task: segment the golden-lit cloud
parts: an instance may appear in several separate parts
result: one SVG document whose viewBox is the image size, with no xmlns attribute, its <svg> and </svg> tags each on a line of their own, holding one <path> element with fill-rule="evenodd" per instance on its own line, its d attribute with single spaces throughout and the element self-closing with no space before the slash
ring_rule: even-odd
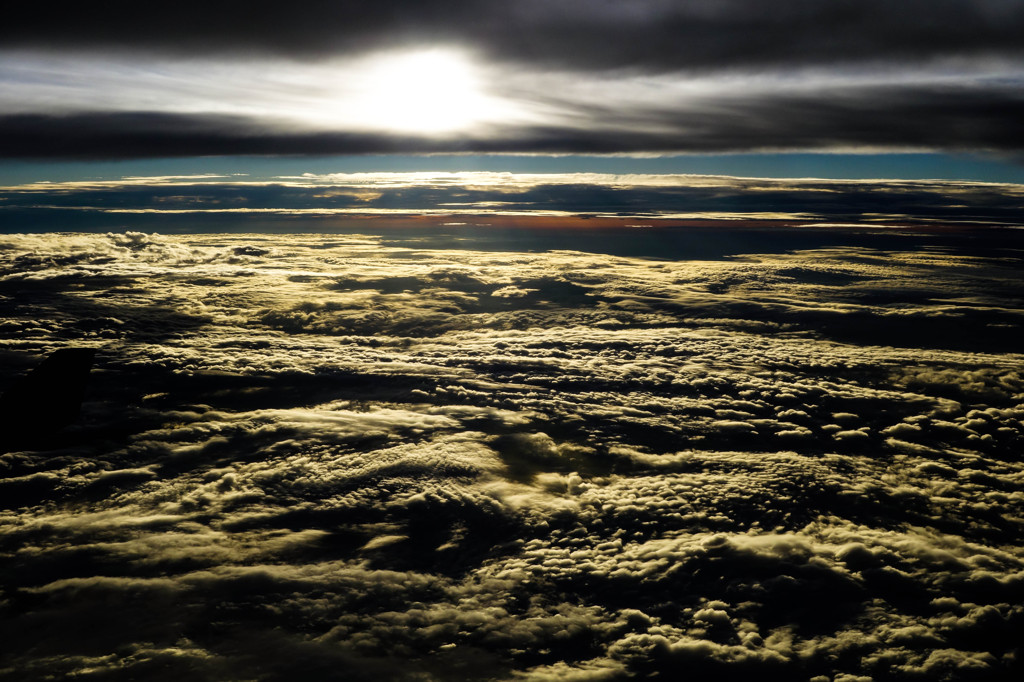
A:
<svg viewBox="0 0 1024 682">
<path fill-rule="evenodd" d="M 1018 663 L 1024 496 L 1021 281 L 1017 256 L 983 233 L 935 244 L 922 235 L 880 242 L 862 229 L 804 230 L 796 249 L 756 253 L 742 240 L 701 257 L 663 232 L 653 258 L 629 256 L 632 234 L 617 249 L 547 248 L 521 232 L 514 248 L 480 232 L 385 231 L 361 235 L 273 235 L 25 234 L 0 236 L 1 355 L 20 373 L 54 347 L 95 347 L 96 365 L 79 423 L 0 453 L 0 551 L 7 643 L 0 670 L 21 677 L 92 675 L 251 679 L 317 678 L 461 679 L 469 668 L 496 679 L 632 679 L 678 672 L 766 678 L 1008 679 Z M 821 232 L 842 242 L 815 249 Z"/>
</svg>

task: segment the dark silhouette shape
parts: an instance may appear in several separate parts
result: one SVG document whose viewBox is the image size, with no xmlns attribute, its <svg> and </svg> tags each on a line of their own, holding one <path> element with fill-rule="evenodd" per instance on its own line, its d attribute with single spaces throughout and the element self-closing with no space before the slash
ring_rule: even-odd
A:
<svg viewBox="0 0 1024 682">
<path fill-rule="evenodd" d="M 5 448 L 30 445 L 71 424 L 78 419 L 95 353 L 93 348 L 64 348 L 54 352 L 29 373 L 10 386 L 0 397 L 0 444 Z"/>
</svg>

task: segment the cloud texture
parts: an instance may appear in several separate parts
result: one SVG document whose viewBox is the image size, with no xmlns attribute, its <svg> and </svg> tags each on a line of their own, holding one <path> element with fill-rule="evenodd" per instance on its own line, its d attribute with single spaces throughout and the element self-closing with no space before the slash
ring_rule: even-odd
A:
<svg viewBox="0 0 1024 682">
<path fill-rule="evenodd" d="M 306 3 L 302 12 L 289 12 L 272 2 L 253 2 L 243 14 L 230 2 L 179 2 L 161 14 L 161 22 L 154 21 L 153 8 L 121 0 L 95 8 L 71 7 L 56 15 L 27 5 L 14 8 L 0 32 L 6 44 L 50 48 L 55 45 L 185 52 L 265 52 L 306 57 L 421 42 L 467 44 L 491 57 L 584 69 L 635 67 L 669 70 L 690 67 L 774 62 L 813 63 L 846 60 L 926 59 L 951 55 L 1020 55 L 1019 35 L 1024 28 L 1024 10 L 1014 0 L 906 0 L 897 5 L 879 0 L 842 0 L 820 3 L 780 0 L 769 7 L 755 0 L 636 0 L 627 6 L 608 0 L 564 0 L 555 4 L 538 0 L 498 3 L 481 0 L 427 0 L 413 4 L 399 0 L 339 3 L 319 0 Z"/>
<path fill-rule="evenodd" d="M 15 680 L 88 674 L 99 679 L 528 679 L 622 680 L 681 674 L 726 679 L 1000 680 L 1021 673 L 1024 582 L 1023 376 L 1014 344 L 1024 326 L 1019 250 L 988 251 L 967 239 L 926 247 L 880 248 L 860 231 L 830 228 L 841 244 L 702 261 L 675 251 L 648 259 L 594 249 L 577 232 L 577 250 L 512 250 L 455 229 L 461 249 L 438 248 L 437 234 L 159 236 L 136 233 L 3 236 L 1 358 L 17 373 L 54 348 L 81 344 L 98 349 L 91 390 L 78 425 L 0 455 L 3 675 Z"/>
<path fill-rule="evenodd" d="M 707 225 L 721 225 L 721 221 L 759 225 L 793 226 L 826 223 L 895 227 L 917 226 L 919 235 L 925 226 L 973 225 L 1018 227 L 1024 206 L 1024 185 L 940 181 L 826 180 L 804 179 L 781 180 L 693 175 L 627 175 L 584 173 L 519 174 L 491 172 L 456 173 L 364 173 L 306 174 L 262 179 L 220 176 L 127 177 L 116 180 L 31 183 L 0 188 L 0 209 L 7 231 L 103 228 L 133 220 L 145 225 L 156 219 L 194 231 L 205 221 L 218 220 L 217 229 L 252 229 L 253 218 L 278 219 L 290 230 L 336 228 L 358 222 L 397 220 L 491 226 L 479 236 L 493 240 L 510 221 L 533 222 L 549 240 L 565 235 L 549 228 L 571 222 L 579 228 L 705 221 Z M 762 248 L 790 248 L 784 232 L 778 230 L 758 240 Z M 729 240 L 734 233 L 724 229 L 709 241 Z M 807 233 L 809 239 L 821 239 L 823 233 Z M 662 233 L 685 238 L 686 232 Z"/>
<path fill-rule="evenodd" d="M 154 19 L 154 6 L 121 1 L 54 14 L 19 6 L 0 28 L 0 114 L 0 154 L 8 158 L 118 158 L 236 154 L 483 153 L 678 153 L 784 150 L 938 150 L 1020 156 L 1023 9 L 1017 0 L 800 1 L 714 0 L 693 2 L 580 0 L 501 3 L 461 0 L 457 2 L 311 2 L 295 13 L 272 3 L 257 3 L 240 15 L 236 3 L 177 3 Z M 436 49 L 457 57 L 457 73 L 419 66 Z M 410 61 L 382 78 L 372 65 L 396 57 Z M 462 71 L 472 74 L 472 88 L 454 85 Z"/>
</svg>

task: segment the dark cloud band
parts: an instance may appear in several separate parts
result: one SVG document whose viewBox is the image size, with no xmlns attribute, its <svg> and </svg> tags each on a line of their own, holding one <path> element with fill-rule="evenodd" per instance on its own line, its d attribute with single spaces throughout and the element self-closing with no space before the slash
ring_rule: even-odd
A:
<svg viewBox="0 0 1024 682">
<path fill-rule="evenodd" d="M 695 1 L 642 0 L 626 3 L 593 0 L 499 3 L 476 0 L 345 2 L 316 1 L 303 4 L 302 11 L 288 11 L 276 2 L 247 3 L 243 9 L 235 2 L 183 2 L 163 7 L 119 0 L 98 5 L 73 6 L 56 15 L 33 6 L 20 6 L 7 12 L 0 30 L 0 43 L 13 46 L 145 49 L 190 54 L 197 52 L 258 52 L 310 57 L 403 44 L 448 42 L 474 47 L 494 58 L 579 68 L 635 67 L 657 69 L 753 64 L 924 59 L 946 55 L 1020 55 L 1024 20 L 1024 6 L 1012 0 L 906 0 L 897 4 L 880 0 L 836 0 L 822 4 L 787 0 L 767 4 L 756 0 Z"/>
</svg>

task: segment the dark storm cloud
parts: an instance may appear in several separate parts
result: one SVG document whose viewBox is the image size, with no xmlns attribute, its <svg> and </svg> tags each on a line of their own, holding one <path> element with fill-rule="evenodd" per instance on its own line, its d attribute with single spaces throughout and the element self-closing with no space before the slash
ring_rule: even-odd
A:
<svg viewBox="0 0 1024 682">
<path fill-rule="evenodd" d="M 951 55 L 1020 55 L 1024 10 L 1015 0 L 907 0 L 896 4 L 879 0 L 842 0 L 820 3 L 786 0 L 768 5 L 756 0 L 697 1 L 639 0 L 627 4 L 602 0 L 572 0 L 553 3 L 540 0 L 500 3 L 471 0 L 408 2 L 393 0 L 369 2 L 332 2 L 317 0 L 295 12 L 271 2 L 249 3 L 243 12 L 235 2 L 185 2 L 166 6 L 120 1 L 94 6 L 71 6 L 56 14 L 25 4 L 10 8 L 0 29 L 0 42 L 49 49 L 66 47 L 152 49 L 189 54 L 197 52 L 258 52 L 310 56 L 407 44 L 448 42 L 470 46 L 494 58 L 579 69 L 629 67 L 654 70 L 693 67 L 778 63 L 814 63 L 849 60 L 925 59 Z"/>
<path fill-rule="evenodd" d="M 598 105 L 575 101 L 548 99 L 576 113 L 572 125 L 509 126 L 457 137 L 300 130 L 287 123 L 236 115 L 178 114 L 155 112 L 118 112 L 9 114 L 0 117 L 0 156 L 10 158 L 109 159 L 166 156 L 261 154 L 303 154 L 307 155 L 452 152 L 481 153 L 580 153 L 689 152 L 855 148 L 988 150 L 1018 153 L 1024 148 L 1024 137 L 1018 122 L 1024 118 L 1024 97 L 1019 89 L 997 84 L 985 85 L 858 86 L 817 88 L 807 92 L 702 94 L 680 103 L 660 105 Z"/>
</svg>

